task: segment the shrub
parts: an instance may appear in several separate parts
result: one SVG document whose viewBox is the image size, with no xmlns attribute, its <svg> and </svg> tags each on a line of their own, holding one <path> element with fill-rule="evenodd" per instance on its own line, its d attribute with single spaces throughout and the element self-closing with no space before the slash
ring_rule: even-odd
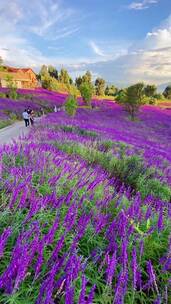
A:
<svg viewBox="0 0 171 304">
<path fill-rule="evenodd" d="M 76 113 L 76 112 L 78 105 L 77 101 L 75 97 L 70 95 L 69 97 L 68 95 L 65 105 L 65 109 L 68 115 L 70 116 L 74 116 Z"/>
<path fill-rule="evenodd" d="M 91 85 L 87 83 L 82 83 L 80 87 L 81 96 L 82 96 L 84 102 L 88 105 L 90 105 L 93 93 L 93 89 Z"/>
<path fill-rule="evenodd" d="M 6 94 L 5 93 L 1 93 L 0 91 L 0 98 L 6 98 Z"/>
</svg>

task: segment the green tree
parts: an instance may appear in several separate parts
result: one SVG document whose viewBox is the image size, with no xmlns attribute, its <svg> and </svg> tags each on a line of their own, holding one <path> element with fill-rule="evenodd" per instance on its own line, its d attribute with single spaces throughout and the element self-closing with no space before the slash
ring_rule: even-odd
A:
<svg viewBox="0 0 171 304">
<path fill-rule="evenodd" d="M 155 99 L 160 100 L 164 100 L 165 98 L 163 94 L 161 93 L 156 93 L 154 96 Z"/>
<path fill-rule="evenodd" d="M 40 77 L 40 80 L 42 76 L 48 75 L 48 67 L 46 65 L 42 65 L 42 66 L 39 73 Z"/>
<path fill-rule="evenodd" d="M 108 86 L 107 84 L 105 91 L 105 95 L 110 96 L 115 96 L 117 94 L 118 90 L 114 85 Z"/>
<path fill-rule="evenodd" d="M 58 80 L 58 72 L 56 68 L 51 65 L 48 66 L 48 71 L 49 75 L 57 80 Z"/>
<path fill-rule="evenodd" d="M 7 86 L 9 89 L 9 98 L 13 99 L 17 99 L 18 95 L 17 92 L 17 88 L 12 76 L 11 75 L 7 75 L 5 79 L 7 84 Z"/>
<path fill-rule="evenodd" d="M 101 78 L 97 78 L 95 82 L 96 94 L 98 96 L 103 96 L 104 95 L 105 87 L 105 80 Z"/>
<path fill-rule="evenodd" d="M 157 87 L 154 85 L 148 85 L 144 88 L 144 92 L 147 97 L 154 97 L 154 96 L 157 92 Z"/>
<path fill-rule="evenodd" d="M 75 84 L 77 87 L 79 89 L 83 81 L 81 76 L 77 77 L 75 80 Z"/>
<path fill-rule="evenodd" d="M 92 76 L 90 71 L 88 71 L 84 74 L 86 75 L 83 75 L 82 80 L 83 83 L 88 83 L 90 86 L 92 82 Z"/>
<path fill-rule="evenodd" d="M 2 66 L 3 62 L 3 60 L 1 56 L 0 57 L 0 66 Z"/>
<path fill-rule="evenodd" d="M 117 101 L 122 104 L 125 102 L 126 98 L 126 89 L 122 89 L 120 90 L 119 90 L 116 97 L 116 101 Z"/>
<path fill-rule="evenodd" d="M 84 102 L 88 105 L 90 105 L 93 93 L 93 87 L 87 83 L 82 83 L 80 87 L 81 96 L 82 96 Z"/>
<path fill-rule="evenodd" d="M 41 79 L 42 87 L 46 89 L 51 90 L 53 89 L 53 78 L 48 74 L 50 73 L 47 73 L 43 75 L 42 74 Z"/>
<path fill-rule="evenodd" d="M 136 119 L 135 118 L 136 113 L 138 112 L 139 108 L 143 103 L 145 94 L 144 93 L 144 84 L 142 83 L 138 83 L 136 84 L 131 86 L 126 89 L 125 94 L 123 94 L 120 100 L 122 104 L 123 104 L 130 115 L 132 120 Z"/>
<path fill-rule="evenodd" d="M 60 72 L 59 77 L 60 82 L 66 84 L 70 84 L 70 81 L 71 77 L 69 75 L 67 70 L 62 68 Z"/>
<path fill-rule="evenodd" d="M 77 100 L 74 96 L 71 95 L 67 97 L 65 104 L 65 109 L 68 115 L 71 116 L 75 116 L 77 109 L 78 105 Z"/>
<path fill-rule="evenodd" d="M 163 93 L 164 97 L 168 99 L 171 99 L 171 85 L 169 86 L 167 86 Z"/>
<path fill-rule="evenodd" d="M 109 95 L 110 89 L 108 85 L 107 85 L 105 89 L 105 95 L 107 96 L 111 95 L 110 94 Z"/>
</svg>

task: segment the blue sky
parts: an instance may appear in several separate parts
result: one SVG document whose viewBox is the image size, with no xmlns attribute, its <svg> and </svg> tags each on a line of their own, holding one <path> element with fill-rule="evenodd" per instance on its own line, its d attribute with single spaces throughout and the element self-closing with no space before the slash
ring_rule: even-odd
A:
<svg viewBox="0 0 171 304">
<path fill-rule="evenodd" d="M 63 66 L 67 67 L 73 77 L 83 73 L 88 69 L 92 72 L 94 78 L 99 76 L 104 78 L 109 82 L 114 83 L 119 86 L 123 86 L 138 81 L 142 81 L 159 84 L 171 82 L 171 0 L 68 0 L 37 0 L 33 1 L 21 0 L 0 0 L 0 56 L 2 56 L 6 64 L 18 66 L 29 66 L 38 70 L 42 64 L 51 64 L 59 68 Z"/>
</svg>

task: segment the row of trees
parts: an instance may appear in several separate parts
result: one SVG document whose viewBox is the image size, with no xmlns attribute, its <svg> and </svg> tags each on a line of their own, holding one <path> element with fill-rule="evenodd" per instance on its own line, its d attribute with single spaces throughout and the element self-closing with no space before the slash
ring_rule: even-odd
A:
<svg viewBox="0 0 171 304">
<path fill-rule="evenodd" d="M 156 98 L 157 94 L 157 90 L 156 86 L 152 85 L 149 85 L 145 86 L 144 83 L 137 83 L 137 84 L 130 86 L 127 88 L 118 92 L 117 99 L 118 102 L 125 107 L 126 111 L 130 114 L 132 120 L 134 120 L 140 106 L 147 103 L 147 99 L 152 99 Z M 84 101 L 85 101 L 88 105 L 91 100 L 91 96 L 90 92 L 93 92 L 90 90 L 91 84 L 90 78 L 85 78 L 81 81 L 80 82 L 81 78 L 79 78 L 79 88 Z M 77 102 L 76 99 L 71 96 L 69 96 L 66 103 L 66 111 L 67 111 L 69 115 L 74 115 L 76 111 L 77 106 Z"/>
<path fill-rule="evenodd" d="M 50 66 L 43 65 L 38 75 L 38 78 L 41 82 L 43 87 L 47 89 L 53 89 L 57 86 L 57 82 L 62 83 L 66 85 L 70 85 L 74 86 L 81 92 L 82 88 L 84 87 L 85 89 L 85 84 L 87 84 L 86 89 L 87 90 L 89 89 L 93 95 L 101 96 L 108 95 L 113 95 L 117 92 L 114 86 L 109 87 L 108 85 L 106 88 L 106 84 L 105 80 L 101 78 L 97 78 L 93 84 L 92 75 L 90 71 L 88 71 L 82 76 L 80 76 L 75 79 L 75 83 L 69 74 L 67 70 L 63 68 L 59 71 L 54 67 L 50 65 Z"/>
<path fill-rule="evenodd" d="M 137 84 L 130 86 L 124 90 L 120 90 L 116 98 L 119 103 L 123 105 L 130 115 L 133 121 L 135 118 L 135 116 L 138 111 L 140 106 L 146 104 L 151 104 L 155 103 L 156 99 L 162 99 L 162 94 L 158 94 L 157 91 L 157 87 L 154 85 L 146 85 L 143 83 L 137 83 Z"/>
<path fill-rule="evenodd" d="M 59 71 L 51 65 L 49 66 L 43 65 L 38 75 L 38 79 L 41 80 L 43 87 L 49 89 L 58 89 L 56 83 L 56 82 L 65 84 L 66 86 L 70 86 L 74 87 L 78 91 L 89 91 L 89 95 L 104 96 L 111 96 L 115 97 L 120 98 L 120 96 L 124 95 L 126 89 L 119 89 L 113 85 L 107 85 L 104 79 L 100 77 L 93 81 L 91 72 L 87 71 L 83 76 L 78 76 L 74 82 L 72 78 L 69 74 L 67 70 L 63 68 Z M 171 86 L 167 86 L 163 93 L 164 94 L 158 94 L 156 85 L 146 85 L 144 88 L 144 95 L 151 100 L 146 99 L 152 104 L 155 103 L 155 99 L 162 99 L 164 98 L 171 99 Z"/>
</svg>

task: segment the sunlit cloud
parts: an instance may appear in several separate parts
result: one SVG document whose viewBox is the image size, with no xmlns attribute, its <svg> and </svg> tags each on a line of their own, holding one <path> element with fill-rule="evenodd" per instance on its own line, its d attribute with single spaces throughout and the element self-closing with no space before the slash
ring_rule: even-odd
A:
<svg viewBox="0 0 171 304">
<path fill-rule="evenodd" d="M 133 10 L 141 10 L 148 9 L 151 5 L 156 4 L 160 1 L 158 0 L 142 0 L 144 1 L 132 2 L 129 6 L 128 4 L 128 9 Z"/>
</svg>

